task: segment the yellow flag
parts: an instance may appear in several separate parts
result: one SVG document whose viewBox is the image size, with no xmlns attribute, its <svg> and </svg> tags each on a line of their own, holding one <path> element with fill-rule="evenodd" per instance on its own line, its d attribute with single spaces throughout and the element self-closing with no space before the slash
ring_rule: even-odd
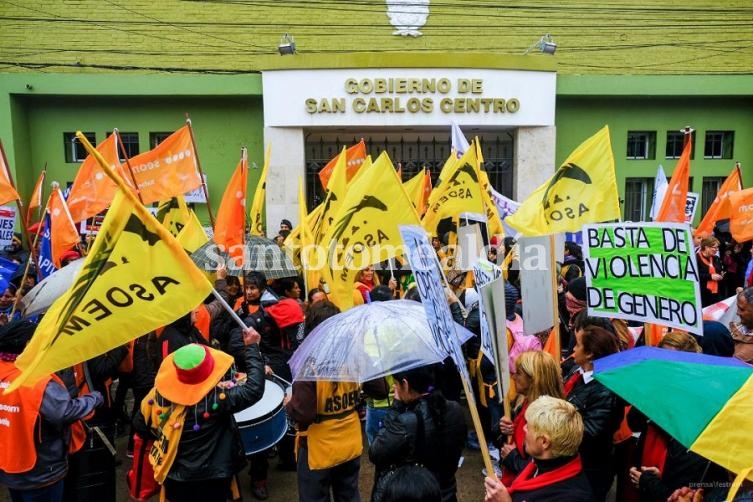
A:
<svg viewBox="0 0 753 502">
<path fill-rule="evenodd" d="M 329 276 L 331 288 L 330 299 L 342 310 L 352 307 L 355 275 L 358 271 L 368 266 L 396 256 L 403 244 L 399 229 L 399 225 L 416 225 L 419 221 L 417 213 L 385 151 L 378 158 L 371 166 L 361 168 L 359 176 L 351 182 L 337 214 L 322 241 L 323 245 L 333 250 L 329 265 L 323 269 L 324 276 Z"/>
<path fill-rule="evenodd" d="M 490 183 L 486 172 L 479 170 L 480 180 L 484 210 L 487 220 L 487 227 L 490 236 L 497 235 L 504 235 L 504 228 L 496 205 L 491 197 Z"/>
<path fill-rule="evenodd" d="M 209 238 L 195 213 L 189 209 L 189 214 L 188 219 L 176 237 L 177 240 L 183 248 L 190 254 L 194 252 L 207 242 L 209 241 Z"/>
<path fill-rule="evenodd" d="M 428 198 L 431 192 L 431 182 L 430 171 L 423 169 L 410 179 L 404 182 L 403 185 L 415 208 L 420 216 L 424 214 L 428 206 Z"/>
<path fill-rule="evenodd" d="M 338 156 L 332 174 L 329 179 L 328 190 L 323 205 L 322 213 L 318 227 L 314 236 L 317 243 L 321 243 L 323 237 L 327 232 L 334 219 L 345 196 L 347 183 L 347 173 L 346 150 L 344 146 L 342 151 Z M 362 166 L 361 171 L 365 170 Z"/>
<path fill-rule="evenodd" d="M 600 131 L 580 145 L 562 164 L 551 179 L 539 187 L 524 201 L 515 213 L 505 219 L 505 223 L 527 236 L 537 236 L 557 233 L 578 231 L 586 224 L 616 220 L 620 220 L 620 212 L 613 157 L 608 126 L 604 126 Z"/>
<path fill-rule="evenodd" d="M 157 219 L 162 221 L 162 225 L 175 237 L 179 234 L 186 224 L 190 216 L 190 210 L 186 203 L 183 194 L 172 198 L 166 202 L 160 204 L 157 213 Z"/>
<path fill-rule="evenodd" d="M 266 148 L 264 164 L 260 178 L 256 187 L 249 215 L 250 227 L 250 235 L 265 236 L 264 213 L 266 193 L 266 181 L 269 165 L 271 153 L 271 145 Z"/>
<path fill-rule="evenodd" d="M 300 238 L 300 260 L 302 268 L 302 275 L 304 278 L 306 292 L 313 288 L 318 286 L 319 280 L 318 266 L 312 268 L 312 258 L 314 254 L 313 246 L 315 245 L 314 238 L 309 227 L 303 178 L 299 176 L 299 226 L 298 226 Z"/>
<path fill-rule="evenodd" d="M 430 234 L 440 236 L 449 231 L 454 231 L 453 219 L 465 212 L 485 214 L 483 198 L 477 156 L 477 149 L 473 147 L 467 150 L 461 158 L 454 162 L 448 161 L 442 171 L 440 181 L 432 192 L 429 201 L 429 206 L 423 217 L 421 224 Z"/>
<path fill-rule="evenodd" d="M 16 362 L 23 371 L 5 392 L 10 392 L 22 385 L 33 385 L 41 377 L 104 353 L 182 316 L 197 306 L 212 291 L 212 286 L 175 239 L 144 207 L 113 172 L 82 134 L 76 135 L 90 154 L 95 155 L 107 174 L 115 179 L 119 187 L 101 228 L 83 265 L 68 291 L 56 300 L 42 319 L 34 336 Z"/>
</svg>

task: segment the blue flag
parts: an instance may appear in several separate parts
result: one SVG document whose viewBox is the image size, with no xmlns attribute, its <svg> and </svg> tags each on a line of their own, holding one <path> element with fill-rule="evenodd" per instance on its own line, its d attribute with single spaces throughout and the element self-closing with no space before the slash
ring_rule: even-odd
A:
<svg viewBox="0 0 753 502">
<path fill-rule="evenodd" d="M 43 227 L 40 237 L 39 257 L 38 268 L 38 277 L 40 281 L 48 276 L 57 270 L 53 262 L 52 257 L 50 230 L 51 223 L 49 214 L 45 215 Z"/>
<path fill-rule="evenodd" d="M 16 273 L 20 265 L 20 264 L 6 258 L 0 257 L 0 291 L 5 291 L 9 284 L 11 279 Z"/>
</svg>

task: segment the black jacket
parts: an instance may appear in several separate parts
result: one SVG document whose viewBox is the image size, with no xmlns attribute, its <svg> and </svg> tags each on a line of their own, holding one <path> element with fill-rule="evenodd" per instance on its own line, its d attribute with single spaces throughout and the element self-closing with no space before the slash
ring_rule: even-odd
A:
<svg viewBox="0 0 753 502">
<path fill-rule="evenodd" d="M 130 381 L 133 388 L 138 389 L 151 389 L 154 385 L 156 374 L 162 359 L 160 342 L 153 331 L 134 340 L 133 355 L 133 369 L 129 375 Z"/>
<path fill-rule="evenodd" d="M 581 382 L 574 387 L 565 399 L 575 406 L 581 414 L 584 424 L 584 435 L 579 449 L 584 471 L 591 484 L 596 500 L 603 500 L 611 484 L 611 478 L 613 474 L 613 435 L 617 431 L 624 416 L 624 401 L 598 381 L 593 380 L 586 384 Z M 570 374 L 578 370 L 577 365 Z"/>
<path fill-rule="evenodd" d="M 467 430 L 462 409 L 456 402 L 447 400 L 439 393 L 434 393 L 407 404 L 395 399 L 384 420 L 384 425 L 369 449 L 369 458 L 376 468 L 374 489 L 372 495 L 372 501 L 380 501 L 384 487 L 379 481 L 390 469 L 413 463 L 423 465 L 435 476 L 440 485 L 443 502 L 453 501 L 457 500 L 455 474 L 465 441 Z M 432 408 L 438 411 L 436 415 L 432 412 Z"/>
<path fill-rule="evenodd" d="M 245 383 L 223 391 L 216 388 L 194 406 L 187 408 L 177 454 L 167 478 L 178 481 L 197 481 L 211 479 L 227 478 L 240 471 L 245 463 L 243 448 L 237 428 L 234 424 L 233 414 L 250 407 L 262 397 L 264 390 L 264 365 L 257 345 L 247 346 L 244 352 L 247 371 L 247 379 Z M 138 413 L 134 420 L 134 429 L 145 437 L 154 437 L 142 414 Z M 220 393 L 225 393 L 225 400 L 219 397 Z M 197 431 L 193 429 L 196 424 L 200 425 Z M 204 417 L 205 411 L 209 411 L 208 417 Z M 216 402 L 217 409 L 212 408 Z"/>
</svg>

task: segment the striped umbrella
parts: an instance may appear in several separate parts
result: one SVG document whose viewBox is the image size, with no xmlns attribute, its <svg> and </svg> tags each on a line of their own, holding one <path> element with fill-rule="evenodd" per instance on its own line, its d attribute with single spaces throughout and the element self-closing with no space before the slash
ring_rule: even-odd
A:
<svg viewBox="0 0 753 502">
<path fill-rule="evenodd" d="M 753 367 L 736 359 L 647 347 L 641 347 L 615 354 L 596 360 L 594 364 L 594 378 L 638 409 L 687 448 L 731 471 L 748 476 L 753 465 L 753 436 L 750 425 L 753 412 Z"/>
</svg>

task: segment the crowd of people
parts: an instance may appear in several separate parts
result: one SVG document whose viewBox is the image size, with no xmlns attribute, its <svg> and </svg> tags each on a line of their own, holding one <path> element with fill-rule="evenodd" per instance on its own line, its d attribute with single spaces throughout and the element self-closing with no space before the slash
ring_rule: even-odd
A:
<svg viewBox="0 0 753 502">
<path fill-rule="evenodd" d="M 302 342 L 322 322 L 340 313 L 322 286 L 305 291 L 300 277 L 269 280 L 262 271 L 246 271 L 241 279 L 218 269 L 214 286 L 223 300 L 212 297 L 170 324 L 111 351 L 0 398 L 0 483 L 9 489 L 12 500 L 115 500 L 115 440 L 120 424 L 127 424 L 128 456 L 141 476 L 143 466 L 169 501 L 239 499 L 239 474 L 248 466 L 250 495 L 259 500 L 274 498 L 275 487 L 269 481 L 270 447 L 276 452 L 279 469 L 296 471 L 300 501 L 360 500 L 359 478 L 364 448 L 376 471 L 370 497 L 373 502 L 458 500 L 456 475 L 464 448 L 478 448 L 483 436 L 494 455 L 496 475 L 489 473 L 483 482 L 487 501 L 530 500 L 605 501 L 611 489 L 619 502 L 692 500 L 698 487 L 728 487 L 731 473 L 692 452 L 593 377 L 595 360 L 645 344 L 643 337 L 633 336 L 628 322 L 588 316 L 582 251 L 575 242 L 567 242 L 559 273 L 561 354 L 554 356 L 542 349 L 549 334 L 526 334 L 522 316 L 519 277 L 511 269 L 505 285 L 506 330 L 512 386 L 500 397 L 494 363 L 481 349 L 480 296 L 467 272 L 452 271 L 447 278 L 446 298 L 451 316 L 474 335 L 462 345 L 483 435 L 469 429 L 460 374 L 451 359 L 365 382 L 294 381 L 288 362 Z M 705 320 L 702 338 L 672 330 L 663 337 L 660 348 L 753 360 L 753 250 L 749 243 L 735 243 L 726 236 L 697 236 L 697 257 L 703 306 L 735 294 L 739 321 L 728 326 Z M 272 446 L 251 452 L 238 431 L 234 415 L 258 404 L 274 381 L 289 386 L 281 403 L 292 427 Z M 23 319 L 17 301 L 34 283 L 21 280 L 0 295 L 0 383 L 6 385 L 21 372 L 14 362 L 35 331 L 37 319 Z M 355 305 L 401 298 L 422 301 L 408 270 L 401 276 L 369 266 L 359 272 L 352 290 Z M 505 238 L 488 258 L 501 264 L 515 243 Z M 5 255 L 25 260 L 19 240 Z M 293 226 L 283 219 L 279 235 L 284 238 Z M 439 258 L 444 258 L 440 238 L 432 239 Z M 243 327 L 223 307 L 223 301 L 242 319 Z M 706 490 L 706 500 L 715 500 L 721 489 Z M 132 393 L 134 406 L 126 411 L 127 393 Z M 505 414 L 504 400 L 511 402 L 511 413 Z M 741 498 L 752 492 L 746 484 Z M 152 445 L 137 451 L 135 444 Z"/>
</svg>

